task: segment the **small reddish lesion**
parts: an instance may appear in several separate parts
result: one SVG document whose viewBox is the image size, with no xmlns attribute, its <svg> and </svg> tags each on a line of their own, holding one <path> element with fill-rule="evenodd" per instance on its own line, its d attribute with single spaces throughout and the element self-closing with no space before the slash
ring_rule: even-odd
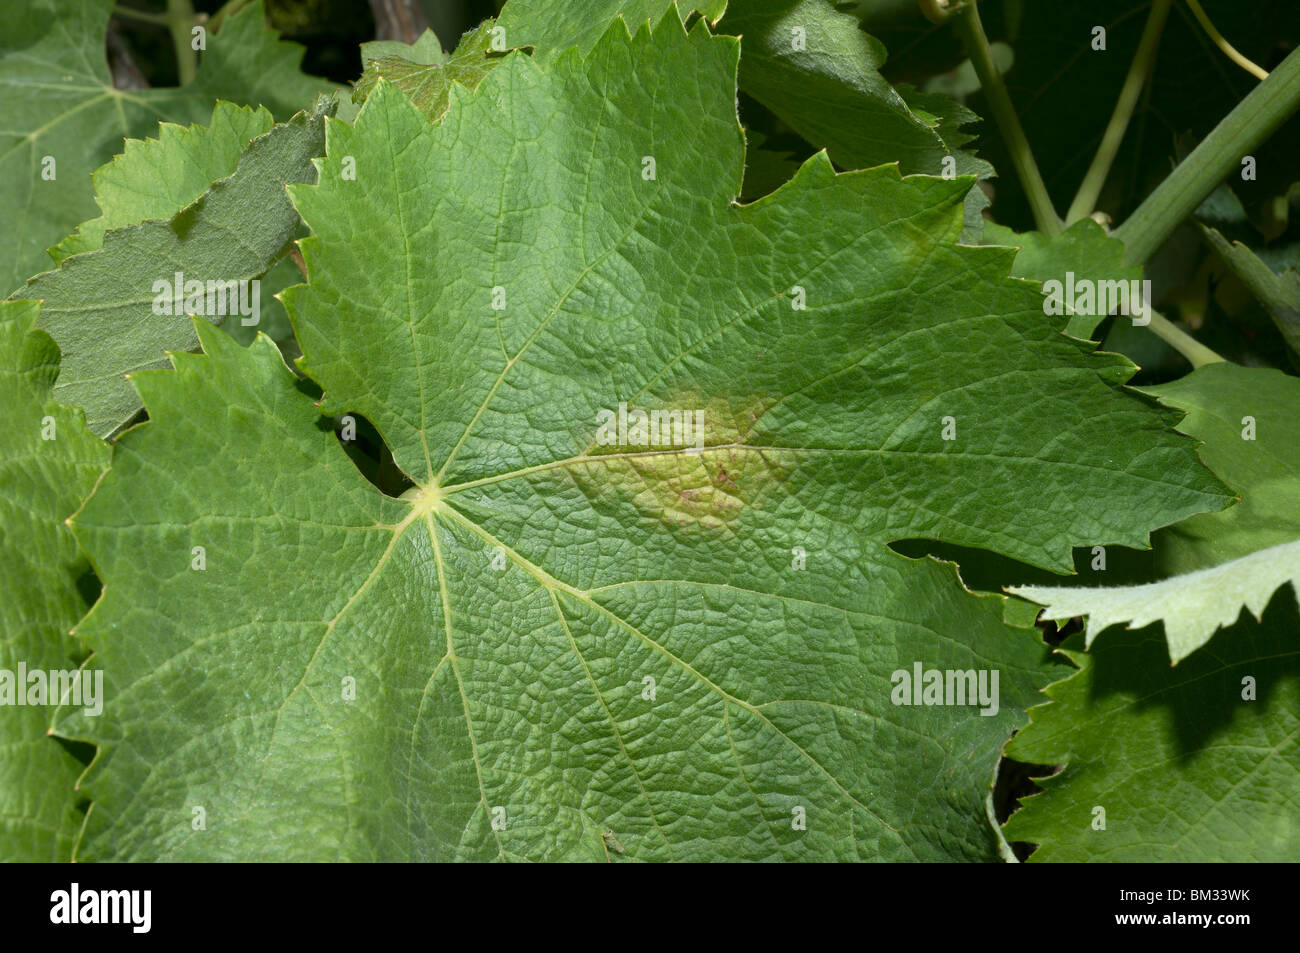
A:
<svg viewBox="0 0 1300 953">
<path fill-rule="evenodd" d="M 737 482 L 733 480 L 725 467 L 720 467 L 713 481 L 719 486 L 726 486 L 734 490 L 739 491 L 739 486 Z"/>
</svg>

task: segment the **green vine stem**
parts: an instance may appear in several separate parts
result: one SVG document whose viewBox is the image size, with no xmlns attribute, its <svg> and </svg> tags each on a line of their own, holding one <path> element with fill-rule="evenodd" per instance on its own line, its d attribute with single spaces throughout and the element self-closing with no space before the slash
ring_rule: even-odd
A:
<svg viewBox="0 0 1300 953">
<path fill-rule="evenodd" d="M 962 38 L 997 124 L 1007 144 L 1013 164 L 1026 195 L 1038 229 L 1049 235 L 1058 235 L 1064 227 L 1054 208 L 1003 79 L 996 66 L 977 8 L 977 0 L 970 0 L 963 7 L 957 8 L 951 18 Z"/>
<path fill-rule="evenodd" d="M 1194 369 L 1213 363 L 1227 363 L 1226 359 L 1182 330 L 1159 313 L 1152 312 L 1147 328 L 1167 343 L 1189 361 Z"/>
<path fill-rule="evenodd" d="M 186 85 L 195 78 L 197 65 L 195 54 L 191 47 L 191 31 L 196 24 L 196 15 L 190 0 L 167 0 L 167 18 L 177 62 L 179 85 Z"/>
<path fill-rule="evenodd" d="M 922 14 L 932 23 L 938 25 L 945 22 L 953 11 L 953 7 L 948 0 L 918 0 Z"/>
<path fill-rule="evenodd" d="M 155 25 L 168 26 L 171 22 L 166 14 L 159 14 L 124 6 L 113 6 L 112 15 L 126 19 L 131 19 Z"/>
<path fill-rule="evenodd" d="M 1066 222 L 1071 224 L 1092 214 L 1124 137 L 1137 102 L 1153 68 L 1161 35 L 1174 0 L 1154 0 L 1135 55 L 1118 98 L 1115 109 L 1104 133 L 1096 154 L 1066 215 Z"/>
<path fill-rule="evenodd" d="M 1197 0 L 1185 0 L 1188 6 L 1204 30 L 1210 38 L 1229 59 L 1259 79 L 1266 79 L 1268 75 L 1267 71 L 1250 60 L 1234 48 L 1217 30 Z"/>
<path fill-rule="evenodd" d="M 1238 168 L 1243 157 L 1265 140 L 1300 107 L 1300 49 L 1292 51 L 1280 65 L 1239 103 L 1113 234 L 1125 244 L 1124 262 L 1128 265 L 1140 265 L 1148 261 L 1174 231 L 1228 175 Z"/>
</svg>

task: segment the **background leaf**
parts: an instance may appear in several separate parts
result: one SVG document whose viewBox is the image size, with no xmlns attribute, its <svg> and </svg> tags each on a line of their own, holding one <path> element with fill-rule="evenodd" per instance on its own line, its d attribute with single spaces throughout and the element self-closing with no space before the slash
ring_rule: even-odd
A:
<svg viewBox="0 0 1300 953">
<path fill-rule="evenodd" d="M 1198 452 L 1205 463 L 1240 494 L 1241 501 L 1221 512 L 1190 517 L 1155 535 L 1154 546 L 1162 575 L 1172 575 L 1221 564 L 1263 549 L 1300 538 L 1300 463 L 1294 449 L 1300 445 L 1300 380 L 1275 370 L 1219 363 L 1205 366 L 1180 379 L 1143 389 L 1163 402 L 1188 412 L 1178 429 L 1205 442 Z"/>
<path fill-rule="evenodd" d="M 9 695 L 0 707 L 0 855 L 6 861 L 68 861 L 83 819 L 74 787 L 84 765 L 51 736 L 55 706 L 18 705 L 15 684 L 21 664 L 29 671 L 76 670 L 84 653 L 68 634 L 92 598 L 85 589 L 89 566 L 64 522 L 79 506 L 109 462 L 109 448 L 86 430 L 81 412 L 53 401 L 49 390 L 58 373 L 59 353 L 48 335 L 32 329 L 40 306 L 35 302 L 0 302 L 0 401 L 6 409 L 6 424 L 0 431 L 0 593 L 0 670 L 7 675 Z M 91 575 L 89 587 L 98 590 Z"/>
<path fill-rule="evenodd" d="M 331 107 L 323 101 L 311 113 L 303 112 L 255 140 L 240 158 L 234 173 L 211 186 L 200 198 L 165 221 L 148 221 L 105 232 L 101 249 L 65 260 L 59 270 L 35 276 L 15 297 L 44 300 L 41 322 L 64 350 L 64 372 L 56 386 L 56 395 L 83 408 L 92 431 L 105 437 L 120 431 L 140 410 L 140 400 L 123 375 L 167 363 L 164 351 L 193 349 L 197 344 L 186 310 L 190 302 L 167 291 L 161 298 L 171 314 L 155 311 L 161 295 L 154 285 L 160 280 L 174 287 L 178 272 L 185 281 L 248 281 L 260 278 L 283 253 L 302 225 L 285 192 L 285 183 L 311 181 L 316 174 L 310 160 L 323 150 L 325 112 Z"/>
<path fill-rule="evenodd" d="M 457 83 L 472 90 L 500 59 L 489 55 L 494 21 L 486 20 L 476 29 L 462 37 L 453 54 L 444 53 L 432 31 L 426 31 L 417 43 L 412 45 L 390 42 L 376 42 L 362 45 L 362 58 L 366 68 L 357 83 L 354 98 L 359 101 L 369 94 L 381 77 L 399 87 L 430 120 L 437 120 L 446 111 L 452 84 Z"/>
<path fill-rule="evenodd" d="M 1090 648 L 1096 636 L 1111 625 L 1128 622 L 1137 629 L 1162 620 L 1173 665 L 1207 643 L 1217 630 L 1236 622 L 1244 606 L 1259 619 L 1277 588 L 1291 583 L 1293 596 L 1300 578 L 1300 540 L 1265 549 L 1211 568 L 1198 570 L 1145 585 L 1094 588 L 1022 586 L 1010 587 L 1011 593 L 1044 605 L 1043 617 L 1058 620 L 1087 615 L 1086 646 Z"/>
<path fill-rule="evenodd" d="M 1086 654 L 1078 651 L 1077 637 L 1068 654 L 1082 670 L 1048 689 L 1052 702 L 1031 710 L 1032 722 L 1007 745 L 1008 756 L 1032 764 L 1066 764 L 1061 774 L 1038 780 L 1044 793 L 1028 798 L 1003 828 L 1009 840 L 1038 843 L 1032 861 L 1181 862 L 1292 861 L 1300 848 L 1292 801 L 1300 759 L 1300 648 L 1295 637 L 1300 621 L 1292 594 L 1279 591 L 1259 623 L 1247 618 L 1218 633 L 1207 646 L 1175 668 L 1168 666 L 1164 638 L 1158 628 L 1112 631 Z M 1105 810 L 1105 829 L 1094 829 L 1098 807 Z"/>
<path fill-rule="evenodd" d="M 1123 243 L 1106 235 L 1101 226 L 1089 218 L 1075 223 L 1059 235 L 1052 237 L 1037 231 L 1018 234 L 1003 226 L 986 222 L 983 233 L 984 243 L 1020 248 L 1011 271 L 1015 276 L 1039 282 L 1054 280 L 1065 284 L 1067 272 L 1073 272 L 1076 277 L 1094 282 L 1109 281 L 1133 281 L 1142 279 L 1143 271 L 1140 267 L 1125 267 L 1122 262 Z M 1064 301 L 1069 316 L 1066 333 L 1082 339 L 1090 339 L 1107 314 L 1075 314 L 1071 301 Z"/>
<path fill-rule="evenodd" d="M 76 225 L 95 214 L 89 174 L 122 149 L 122 139 L 152 134 L 159 119 L 181 123 L 206 121 L 217 99 L 265 106 L 279 119 L 310 105 L 316 93 L 334 88 L 334 84 L 300 74 L 301 48 L 280 42 L 265 28 L 262 1 L 255 0 L 226 19 L 220 32 L 210 36 L 194 82 L 176 89 L 120 90 L 113 88 L 105 56 L 105 31 L 113 0 L 25 0 L 0 6 L 0 97 L 6 104 L 6 121 L 0 135 L 0 176 L 7 184 L 0 200 L 0 216 L 8 225 L 0 234 L 0 292 L 18 287 L 28 277 L 51 267 L 45 249 L 66 236 Z M 47 155 L 55 160 L 55 179 L 42 178 Z"/>
</svg>

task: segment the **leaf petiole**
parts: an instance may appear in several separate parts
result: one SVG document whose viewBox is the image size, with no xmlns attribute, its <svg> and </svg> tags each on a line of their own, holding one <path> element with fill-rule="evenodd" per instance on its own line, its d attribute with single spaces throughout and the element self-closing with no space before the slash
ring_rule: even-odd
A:
<svg viewBox="0 0 1300 953">
<path fill-rule="evenodd" d="M 1003 79 L 997 67 L 978 12 L 977 0 L 970 0 L 964 7 L 955 10 L 952 20 L 963 40 L 967 53 L 979 79 L 997 124 L 1005 139 L 1018 176 L 1024 189 L 1038 229 L 1051 236 L 1060 234 L 1064 227 L 1054 208 Z"/>
<path fill-rule="evenodd" d="M 1229 59 L 1257 78 L 1262 80 L 1268 77 L 1268 72 L 1235 49 L 1214 26 L 1197 0 L 1186 0 L 1188 6 L 1195 17 L 1209 37 Z"/>
<path fill-rule="evenodd" d="M 1151 312 L 1148 328 L 1190 362 L 1194 370 L 1211 363 L 1227 363 L 1226 359 L 1185 332 L 1159 313 Z"/>
<path fill-rule="evenodd" d="M 168 26 L 171 22 L 168 16 L 162 13 L 155 13 L 124 6 L 114 6 L 111 12 L 112 16 L 162 26 Z"/>
<path fill-rule="evenodd" d="M 1173 0 L 1154 0 L 1135 55 L 1117 101 L 1114 112 L 1105 130 L 1097 152 L 1066 215 L 1066 221 L 1069 225 L 1088 216 L 1093 212 L 1123 139 L 1140 94 L 1153 68 L 1160 39 Z"/>
<path fill-rule="evenodd" d="M 197 70 L 196 58 L 191 47 L 191 30 L 196 24 L 195 12 L 190 0 L 167 0 L 167 11 L 166 21 L 171 32 L 177 65 L 179 85 L 183 86 L 194 80 Z"/>
</svg>

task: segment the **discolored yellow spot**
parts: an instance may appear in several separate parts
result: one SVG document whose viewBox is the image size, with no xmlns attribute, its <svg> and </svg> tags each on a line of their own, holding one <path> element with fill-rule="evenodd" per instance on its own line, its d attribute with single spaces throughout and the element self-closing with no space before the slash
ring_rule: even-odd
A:
<svg viewBox="0 0 1300 953">
<path fill-rule="evenodd" d="M 777 453 L 754 443 L 758 421 L 775 400 L 752 396 L 742 398 L 714 397 L 704 400 L 689 394 L 655 403 L 647 402 L 644 411 L 662 407 L 703 412 L 703 437 L 687 446 L 591 445 L 585 456 L 598 458 L 574 468 L 574 475 L 586 493 L 598 496 L 612 490 L 629 499 L 640 512 L 677 531 L 733 532 L 748 508 L 761 505 L 768 493 L 780 492 L 790 468 Z"/>
</svg>

